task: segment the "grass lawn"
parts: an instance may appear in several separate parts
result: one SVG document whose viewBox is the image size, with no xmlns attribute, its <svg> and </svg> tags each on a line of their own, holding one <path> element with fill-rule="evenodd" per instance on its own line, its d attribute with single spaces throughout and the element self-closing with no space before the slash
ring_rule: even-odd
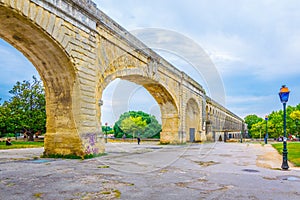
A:
<svg viewBox="0 0 300 200">
<path fill-rule="evenodd" d="M 7 147 L 5 141 L 1 142 L 0 143 L 0 149 L 9 149 L 26 148 L 31 148 L 44 147 L 44 142 L 31 142 L 27 141 L 29 142 L 23 141 L 12 141 L 12 145 L 8 146 Z"/>
<path fill-rule="evenodd" d="M 289 142 L 287 143 L 288 155 L 288 160 L 294 164 L 295 166 L 300 167 L 300 142 Z M 271 145 L 274 147 L 281 155 L 282 153 L 283 147 L 283 143 L 282 142 L 280 143 L 275 143 Z"/>
</svg>

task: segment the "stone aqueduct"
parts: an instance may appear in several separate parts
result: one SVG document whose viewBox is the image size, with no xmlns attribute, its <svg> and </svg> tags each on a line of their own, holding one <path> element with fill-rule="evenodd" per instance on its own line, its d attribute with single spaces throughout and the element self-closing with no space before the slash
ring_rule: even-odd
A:
<svg viewBox="0 0 300 200">
<path fill-rule="evenodd" d="M 96 154 L 104 151 L 103 135 L 100 127 L 101 105 L 99 106 L 103 91 L 108 84 L 117 78 L 128 80 L 143 86 L 155 99 L 160 107 L 163 125 L 160 139 L 162 143 L 183 143 L 189 141 L 197 141 L 214 140 L 218 134 L 229 132 L 241 132 L 244 126 L 243 120 L 208 97 L 202 87 L 183 72 L 178 70 L 142 43 L 98 9 L 91 0 L 0 0 L 0 37 L 12 45 L 26 56 L 34 65 L 42 78 L 45 88 L 46 96 L 47 130 L 45 137 L 45 154 L 75 154 L 81 156 L 92 153 Z"/>
</svg>

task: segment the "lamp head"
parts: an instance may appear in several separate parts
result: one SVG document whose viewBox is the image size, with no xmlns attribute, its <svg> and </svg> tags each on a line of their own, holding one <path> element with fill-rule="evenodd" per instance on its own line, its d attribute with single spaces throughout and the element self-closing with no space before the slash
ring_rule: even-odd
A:
<svg viewBox="0 0 300 200">
<path fill-rule="evenodd" d="M 289 90 L 285 85 L 283 85 L 280 90 L 279 95 L 281 103 L 285 103 L 288 102 L 289 96 L 290 91 Z"/>
<path fill-rule="evenodd" d="M 265 120 L 268 120 L 268 115 L 266 115 L 265 118 Z"/>
</svg>

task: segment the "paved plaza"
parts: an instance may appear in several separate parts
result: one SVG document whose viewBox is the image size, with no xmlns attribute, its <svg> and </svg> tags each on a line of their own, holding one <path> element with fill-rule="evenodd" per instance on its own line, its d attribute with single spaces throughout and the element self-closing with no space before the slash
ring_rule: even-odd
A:
<svg viewBox="0 0 300 200">
<path fill-rule="evenodd" d="M 265 199 L 300 199 L 300 168 L 291 167 L 288 171 L 280 170 L 282 158 L 270 145 L 239 143 L 219 143 L 176 145 L 158 145 L 154 143 L 143 143 L 139 145 L 132 143 L 110 143 L 106 144 L 107 155 L 97 158 L 82 160 L 54 159 L 43 159 L 38 157 L 43 153 L 43 148 L 10 150 L 0 150 L 0 199 L 11 200 L 47 199 L 51 200 L 66 199 L 142 199 L 165 200 L 170 199 L 174 200 L 209 199 Z"/>
</svg>

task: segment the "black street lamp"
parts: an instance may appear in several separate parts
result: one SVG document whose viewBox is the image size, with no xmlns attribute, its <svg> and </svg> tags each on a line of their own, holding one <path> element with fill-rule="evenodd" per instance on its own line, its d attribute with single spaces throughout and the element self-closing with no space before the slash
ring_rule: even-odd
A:
<svg viewBox="0 0 300 200">
<path fill-rule="evenodd" d="M 107 143 L 107 133 L 108 125 L 107 127 L 108 123 L 106 121 L 105 126 L 105 143 Z"/>
<path fill-rule="evenodd" d="M 265 116 L 266 126 L 266 132 L 264 140 L 265 140 L 265 144 L 269 143 L 268 142 L 268 115 Z"/>
<path fill-rule="evenodd" d="M 296 128 L 297 137 L 299 140 L 300 142 L 300 136 L 298 130 L 298 124 L 299 120 L 297 119 L 295 120 Z"/>
<path fill-rule="evenodd" d="M 284 135 L 283 144 L 283 160 L 281 168 L 284 170 L 288 170 L 289 166 L 288 165 L 287 153 L 288 155 L 287 146 L 286 129 L 286 104 L 288 101 L 290 91 L 289 90 L 285 85 L 283 85 L 280 90 L 279 94 L 280 100 L 283 105 L 283 113 L 284 111 L 283 120 Z"/>
</svg>

